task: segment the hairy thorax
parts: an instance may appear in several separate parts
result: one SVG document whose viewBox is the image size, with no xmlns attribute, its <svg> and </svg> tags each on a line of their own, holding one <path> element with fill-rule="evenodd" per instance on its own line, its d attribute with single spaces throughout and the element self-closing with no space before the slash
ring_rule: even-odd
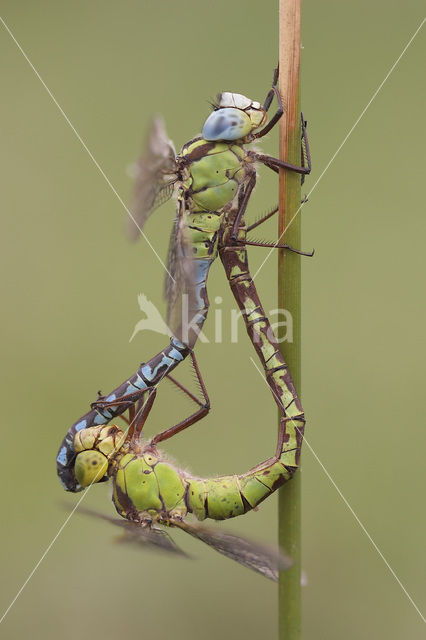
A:
<svg viewBox="0 0 426 640">
<path fill-rule="evenodd" d="M 232 201 L 246 178 L 246 150 L 242 145 L 230 142 L 210 142 L 200 138 L 195 138 L 183 147 L 178 158 L 183 168 L 182 178 L 182 187 L 185 199 L 189 209 L 195 212 L 210 211 L 220 212 L 223 207 Z"/>
</svg>

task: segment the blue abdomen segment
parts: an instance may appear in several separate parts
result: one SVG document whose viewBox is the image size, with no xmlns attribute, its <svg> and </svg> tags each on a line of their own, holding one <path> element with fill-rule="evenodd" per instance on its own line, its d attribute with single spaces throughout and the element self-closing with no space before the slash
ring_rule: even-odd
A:
<svg viewBox="0 0 426 640">
<path fill-rule="evenodd" d="M 193 260 L 194 271 L 193 278 L 189 292 L 178 304 L 182 304 L 182 311 L 179 325 L 175 327 L 176 332 L 184 343 L 188 345 L 192 349 L 197 341 L 206 319 L 209 307 L 209 302 L 207 292 L 207 280 L 208 272 L 214 258 L 204 259 L 197 258 Z"/>
<path fill-rule="evenodd" d="M 135 397 L 129 399 L 129 401 L 117 406 L 112 405 L 104 409 L 93 409 L 80 418 L 69 429 L 61 444 L 56 460 L 58 477 L 66 490 L 73 492 L 79 491 L 83 488 L 76 481 L 73 468 L 76 454 L 74 448 L 74 438 L 76 433 L 82 429 L 107 423 L 113 418 L 125 412 L 135 401 L 138 393 L 159 383 L 164 376 L 172 370 L 189 355 L 191 349 L 175 338 L 171 339 L 170 345 L 147 362 L 142 364 L 134 376 L 124 382 L 106 397 L 106 401 L 122 400 L 134 393 Z"/>
<path fill-rule="evenodd" d="M 195 277 L 194 294 L 191 299 L 190 311 L 202 315 L 203 321 L 202 319 L 200 330 L 207 314 L 209 304 L 207 294 L 207 278 L 209 269 L 213 261 L 212 259 L 194 259 L 195 269 Z"/>
</svg>

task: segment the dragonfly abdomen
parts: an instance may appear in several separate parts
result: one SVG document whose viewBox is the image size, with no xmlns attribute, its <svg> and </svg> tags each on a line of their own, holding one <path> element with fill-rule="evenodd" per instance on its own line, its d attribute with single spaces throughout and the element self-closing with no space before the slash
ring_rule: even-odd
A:
<svg viewBox="0 0 426 640">
<path fill-rule="evenodd" d="M 287 480 L 291 477 L 291 473 L 280 461 L 273 461 L 268 464 L 263 464 L 242 475 L 223 476 L 209 479 L 188 479 L 188 488 L 186 494 L 186 506 L 200 521 L 209 518 L 217 520 L 229 519 L 245 513 L 253 509 Z"/>
<path fill-rule="evenodd" d="M 218 236 L 223 215 L 220 212 L 211 211 L 207 212 L 186 212 L 185 221 L 187 239 L 191 248 L 193 258 L 198 259 L 209 259 L 213 261 L 217 256 Z"/>
</svg>

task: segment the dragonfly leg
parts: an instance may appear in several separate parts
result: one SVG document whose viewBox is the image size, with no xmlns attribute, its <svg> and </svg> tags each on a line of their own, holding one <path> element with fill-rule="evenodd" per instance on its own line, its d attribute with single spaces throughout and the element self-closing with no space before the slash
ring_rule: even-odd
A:
<svg viewBox="0 0 426 640">
<path fill-rule="evenodd" d="M 258 139 L 266 135 L 278 122 L 282 116 L 284 112 L 284 108 L 282 102 L 280 94 L 276 86 L 274 85 L 268 94 L 264 107 L 267 112 L 269 106 L 272 101 L 274 95 L 276 96 L 278 104 L 278 108 L 277 110 L 271 119 L 262 130 L 258 132 L 253 134 L 253 139 Z M 269 104 L 267 103 L 269 98 Z"/>
<path fill-rule="evenodd" d="M 301 145 L 301 164 L 304 168 L 305 166 L 309 169 L 308 173 L 312 172 L 311 171 L 311 158 L 310 151 L 309 142 L 307 134 L 307 121 L 305 120 L 302 111 L 301 116 L 302 142 Z M 301 182 L 303 186 L 306 174 L 302 175 Z M 302 201 L 302 205 L 304 200 L 307 201 L 306 195 Z"/>
<path fill-rule="evenodd" d="M 133 403 L 130 408 L 129 406 L 129 422 L 130 424 L 134 421 L 135 417 L 135 406 Z"/>
<path fill-rule="evenodd" d="M 141 398 L 137 405 L 134 418 L 130 425 L 126 438 L 126 441 L 130 441 L 136 443 L 139 441 L 143 428 L 154 403 L 156 396 L 156 387 L 152 387 L 148 389 L 148 398 L 145 404 Z"/>
<path fill-rule="evenodd" d="M 204 400 L 204 402 L 201 401 L 183 385 L 170 375 L 167 376 L 169 380 L 188 395 L 195 403 L 199 405 L 199 409 L 187 418 L 173 426 L 161 432 L 151 439 L 151 443 L 155 445 L 160 442 L 168 439 L 197 422 L 207 415 L 210 409 L 210 402 L 205 385 L 194 354 L 191 352 L 191 357 Z"/>
<path fill-rule="evenodd" d="M 257 173 L 253 172 L 250 177 L 247 184 L 243 197 L 233 223 L 231 237 L 232 241 L 237 241 L 238 237 L 238 230 L 242 219 L 245 213 L 252 192 L 255 186 L 256 182 L 256 174 Z"/>
<path fill-rule="evenodd" d="M 108 409 L 111 407 L 118 407 L 128 405 L 134 403 L 141 398 L 146 391 L 149 391 L 149 389 L 144 389 L 140 390 L 136 390 L 133 392 L 123 395 L 118 399 L 109 401 L 105 400 L 105 396 L 100 397 L 99 399 L 95 401 L 90 404 L 91 408 L 101 413 L 103 409 Z"/>
<path fill-rule="evenodd" d="M 278 204 L 275 208 L 266 214 L 262 216 L 252 224 L 247 226 L 247 233 L 248 233 L 265 222 L 277 213 L 279 209 Z M 304 196 L 301 201 L 302 205 L 308 202 L 308 197 Z M 278 172 L 278 168 L 276 171 Z"/>
<path fill-rule="evenodd" d="M 128 408 L 129 414 L 128 418 L 123 413 L 118 416 L 120 418 L 128 425 L 130 426 L 133 422 L 135 418 L 135 405 L 133 404 Z"/>
<path fill-rule="evenodd" d="M 300 166 L 278 159 L 268 155 L 251 151 L 247 153 L 254 160 L 262 163 L 273 170 L 276 171 L 280 169 L 286 169 L 305 175 L 309 174 L 311 171 L 311 160 L 309 144 L 306 129 L 307 122 L 303 119 L 303 114 L 301 114 L 302 126 L 302 143 L 301 158 L 302 162 Z M 306 165 L 305 162 L 305 152 L 306 154 Z"/>
<path fill-rule="evenodd" d="M 256 161 L 260 162 L 269 168 L 275 171 L 282 169 L 287 169 L 303 175 L 309 174 L 311 170 L 310 166 L 298 166 L 279 159 L 274 158 L 265 154 L 258 153 L 254 152 L 249 152 L 251 157 Z"/>
<path fill-rule="evenodd" d="M 289 251 L 303 256 L 312 257 L 314 254 L 314 249 L 310 252 L 306 252 L 297 249 L 287 244 L 276 243 L 272 243 L 257 241 L 244 240 L 239 242 L 242 244 L 250 246 L 257 246 L 265 248 L 270 248 L 285 249 Z"/>
<path fill-rule="evenodd" d="M 231 237 L 233 241 L 241 245 L 260 246 L 266 248 L 275 248 L 286 249 L 297 254 L 312 257 L 315 252 L 304 252 L 294 248 L 286 244 L 261 242 L 251 241 L 246 239 L 242 240 L 238 240 L 238 232 L 239 226 L 244 215 L 252 192 L 256 182 L 256 176 L 254 172 L 249 180 L 241 203 L 233 223 Z M 261 220 L 248 228 L 251 229 L 257 226 L 276 213 L 278 208 L 268 214 Z"/>
<path fill-rule="evenodd" d="M 275 95 L 278 105 L 278 109 L 271 119 L 263 129 L 259 132 L 253 134 L 253 139 L 257 139 L 262 137 L 268 133 L 277 123 L 284 113 L 284 109 L 281 97 L 279 92 L 277 86 L 279 71 L 278 66 L 274 71 L 272 86 L 267 95 L 263 107 L 267 113 L 269 109 Z"/>
<path fill-rule="evenodd" d="M 268 91 L 268 92 L 263 105 L 265 111 L 268 111 L 274 97 L 275 93 L 272 88 Z M 274 70 L 273 76 L 272 87 L 276 86 L 277 86 L 279 74 L 279 65 L 277 65 L 277 66 Z"/>
<path fill-rule="evenodd" d="M 265 222 L 278 212 L 279 206 L 278 208 L 278 204 L 273 210 L 263 216 L 255 222 L 252 224 L 247 226 L 247 233 L 259 226 Z"/>
</svg>

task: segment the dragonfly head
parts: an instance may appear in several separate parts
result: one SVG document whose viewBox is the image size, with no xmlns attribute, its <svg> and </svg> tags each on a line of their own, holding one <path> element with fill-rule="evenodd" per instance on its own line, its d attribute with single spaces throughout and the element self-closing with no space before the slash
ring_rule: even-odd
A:
<svg viewBox="0 0 426 640">
<path fill-rule="evenodd" d="M 94 483 L 104 481 L 108 479 L 106 475 L 112 458 L 121 448 L 125 439 L 125 435 L 123 431 L 115 425 L 107 425 L 87 428 L 77 432 L 74 439 L 74 449 L 77 454 L 74 464 L 74 473 L 77 481 L 82 487 L 86 487 Z"/>
<path fill-rule="evenodd" d="M 250 99 L 240 94 L 227 92 L 224 92 L 218 95 L 217 103 L 214 104 L 214 110 L 207 119 L 203 127 L 202 136 L 205 140 L 212 141 L 221 140 L 230 141 L 244 138 L 256 129 L 262 126 L 266 123 L 267 117 L 266 111 L 261 104 Z"/>
</svg>

